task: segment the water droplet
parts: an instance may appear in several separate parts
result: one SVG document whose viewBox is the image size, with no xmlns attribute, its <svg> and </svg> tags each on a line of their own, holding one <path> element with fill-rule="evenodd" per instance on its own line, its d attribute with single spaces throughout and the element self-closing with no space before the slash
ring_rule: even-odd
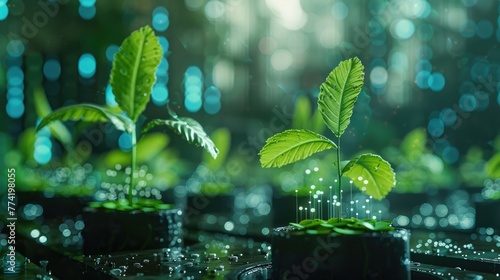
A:
<svg viewBox="0 0 500 280">
<path fill-rule="evenodd" d="M 144 266 L 142 264 L 138 263 L 134 263 L 133 266 L 137 268 L 141 268 Z"/>
<path fill-rule="evenodd" d="M 121 68 L 120 71 L 120 72 L 122 75 L 126 75 L 127 74 L 127 70 L 125 68 Z"/>
<path fill-rule="evenodd" d="M 118 268 L 114 268 L 116 269 L 111 269 L 110 272 L 110 274 L 115 275 L 120 275 L 122 272 L 122 270 Z"/>
<path fill-rule="evenodd" d="M 48 260 L 40 260 L 39 262 L 41 267 L 45 270 L 48 264 Z"/>
</svg>

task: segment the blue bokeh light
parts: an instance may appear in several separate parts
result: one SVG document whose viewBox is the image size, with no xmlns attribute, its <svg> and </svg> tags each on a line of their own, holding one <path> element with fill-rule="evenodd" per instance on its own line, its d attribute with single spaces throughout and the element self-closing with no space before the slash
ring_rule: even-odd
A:
<svg viewBox="0 0 500 280">
<path fill-rule="evenodd" d="M 153 102 L 155 105 L 160 106 L 165 105 L 168 101 L 168 89 L 163 85 L 159 85 L 157 84 L 153 89 L 151 96 L 151 98 Z"/>
<path fill-rule="evenodd" d="M 44 145 L 39 145 L 35 147 L 33 157 L 34 155 L 34 159 L 40 164 L 44 164 L 48 163 L 51 159 L 52 157 L 52 153 L 50 148 Z"/>
<path fill-rule="evenodd" d="M 91 54 L 86 53 L 81 56 L 78 63 L 78 68 L 80 76 L 84 78 L 89 78 L 93 77 L 96 71 L 96 61 L 93 55 Z"/>
<path fill-rule="evenodd" d="M 205 98 L 212 97 L 217 97 L 219 100 L 221 96 L 221 93 L 218 88 L 214 86 L 209 86 L 205 91 Z"/>
<path fill-rule="evenodd" d="M 161 60 L 160 64 L 157 69 L 156 75 L 159 76 L 168 76 L 169 63 L 165 57 L 164 56 Z"/>
<path fill-rule="evenodd" d="M 7 93 L 7 100 L 14 99 L 18 99 L 23 100 L 24 98 L 24 94 L 22 89 L 18 87 L 9 87 Z"/>
<path fill-rule="evenodd" d="M 86 7 L 93 7 L 95 5 L 96 1 L 97 0 L 79 0 L 81 6 Z"/>
<path fill-rule="evenodd" d="M 445 148 L 450 146 L 450 144 L 448 140 L 446 140 L 446 138 L 442 137 L 444 138 L 437 138 L 433 139 L 434 141 L 433 145 L 432 143 L 432 148 L 436 154 L 441 155 Z"/>
<path fill-rule="evenodd" d="M 6 62 L 6 66 L 9 67 L 16 66 L 21 67 L 23 64 L 23 57 L 21 56 L 17 57 L 12 57 L 8 58 L 5 62 Z"/>
<path fill-rule="evenodd" d="M 203 76 L 200 68 L 196 66 L 191 66 L 186 69 L 184 76 L 184 80 L 185 96 L 184 104 L 186 108 L 189 112 L 195 112 L 199 111 L 202 105 L 202 100 L 201 96 L 202 94 L 203 80 Z"/>
<path fill-rule="evenodd" d="M 168 17 L 169 13 L 168 11 L 165 7 L 159 6 L 155 8 L 152 13 L 153 16 L 160 14 L 166 14 Z"/>
<path fill-rule="evenodd" d="M 108 46 L 105 52 L 107 60 L 111 62 L 114 60 L 114 56 L 119 50 L 119 46 L 113 44 L 109 46 Z"/>
<path fill-rule="evenodd" d="M 187 95 L 186 95 L 184 103 L 186 110 L 190 112 L 195 112 L 199 111 L 202 105 L 202 103 L 201 96 L 197 94 L 189 94 Z"/>
<path fill-rule="evenodd" d="M 472 20 L 469 19 L 464 26 L 460 31 L 460 33 L 463 37 L 467 38 L 471 38 L 476 34 L 476 30 L 477 28 L 476 23 Z"/>
<path fill-rule="evenodd" d="M 383 33 L 378 33 L 372 34 L 372 33 L 370 34 L 371 40 L 371 44 L 375 46 L 382 46 L 386 44 L 387 36 L 385 32 L 381 32 Z"/>
<path fill-rule="evenodd" d="M 486 80 L 490 72 L 490 65 L 487 59 L 480 59 L 475 62 L 471 68 L 470 73 L 471 76 L 474 81 L 481 81 L 481 79 Z"/>
<path fill-rule="evenodd" d="M 442 156 L 443 161 L 444 161 L 449 164 L 452 164 L 458 161 L 459 157 L 459 152 L 456 147 L 450 146 L 448 146 L 444 148 L 441 154 Z"/>
<path fill-rule="evenodd" d="M 205 91 L 204 96 L 204 102 L 203 104 L 205 112 L 209 114 L 214 115 L 218 113 L 220 111 L 221 107 L 221 103 L 220 99 L 221 97 L 221 93 L 220 91 L 217 87 L 213 86 L 209 86 Z"/>
<path fill-rule="evenodd" d="M 193 87 L 201 88 L 203 84 L 202 80 L 199 78 L 195 76 L 189 76 L 185 78 L 185 86 L 186 88 Z"/>
<path fill-rule="evenodd" d="M 429 84 L 428 81 L 431 75 L 432 74 L 428 71 L 421 71 L 417 73 L 415 81 L 418 87 L 422 89 L 427 89 L 429 88 Z"/>
<path fill-rule="evenodd" d="M 157 31 L 163 32 L 164 31 L 169 27 L 169 18 L 167 9 L 163 7 L 158 7 L 154 9 L 153 14 L 152 22 L 153 28 Z"/>
<path fill-rule="evenodd" d="M 407 19 L 400 19 L 395 23 L 394 30 L 395 35 L 400 39 L 406 39 L 410 38 L 413 34 L 415 30 L 415 27 L 412 21 Z"/>
<path fill-rule="evenodd" d="M 465 94 L 461 96 L 459 100 L 459 108 L 465 112 L 471 112 L 475 110 L 477 106 L 477 101 L 475 96 L 471 94 Z"/>
<path fill-rule="evenodd" d="M 428 79 L 428 84 L 430 89 L 437 92 L 437 91 L 441 91 L 444 88 L 445 84 L 445 78 L 442 73 L 436 72 L 430 75 Z"/>
<path fill-rule="evenodd" d="M 169 43 L 166 37 L 162 36 L 158 36 L 159 40 L 159 43 L 163 50 L 164 55 L 166 55 L 169 49 Z"/>
<path fill-rule="evenodd" d="M 7 53 L 12 57 L 18 57 L 22 56 L 25 50 L 25 46 L 23 42 L 19 40 L 10 40 L 6 47 Z"/>
<path fill-rule="evenodd" d="M 60 64 L 57 60 L 53 59 L 48 59 L 45 63 L 43 67 L 43 72 L 47 80 L 52 81 L 56 81 L 60 76 L 61 72 L 61 68 Z"/>
<path fill-rule="evenodd" d="M 37 133 L 37 137 L 44 136 L 50 137 L 51 136 L 51 132 L 49 127 L 48 126 L 44 126 L 44 127 L 40 129 Z M 37 120 L 37 127 L 40 124 L 41 120 L 40 118 L 38 119 Z"/>
<path fill-rule="evenodd" d="M 388 5 L 388 2 L 383 0 L 370 0 L 368 4 L 368 8 L 369 8 L 371 14 L 375 15 L 379 15 L 383 13 L 386 9 Z"/>
<path fill-rule="evenodd" d="M 221 105 L 220 98 L 216 97 L 218 96 L 210 95 L 212 96 L 206 96 L 203 104 L 205 112 L 209 114 L 213 115 L 217 114 L 220 110 L 221 109 Z"/>
<path fill-rule="evenodd" d="M 199 78 L 201 81 L 202 77 L 202 72 L 200 68 L 196 66 L 189 66 L 186 70 L 185 74 L 185 78 L 190 77 L 188 76 L 193 76 Z"/>
<path fill-rule="evenodd" d="M 5 4 L 7 3 L 0 3 L 0 21 L 1 21 L 7 18 L 8 14 L 9 14 L 9 9 L 7 5 Z"/>
<path fill-rule="evenodd" d="M 405 53 L 397 51 L 392 53 L 389 59 L 389 64 L 390 62 L 391 67 L 395 67 L 395 68 L 399 67 L 401 68 L 408 69 L 409 64 L 408 57 Z"/>
<path fill-rule="evenodd" d="M 186 97 L 188 95 L 197 95 L 201 96 L 202 90 L 201 92 L 201 87 L 197 86 L 189 86 L 185 89 L 185 93 Z"/>
<path fill-rule="evenodd" d="M 489 101 L 489 96 L 486 92 L 479 90 L 474 93 L 475 98 L 476 96 L 477 105 L 475 109 L 477 111 L 483 111 L 487 109 L 489 105 L 490 99 Z"/>
<path fill-rule="evenodd" d="M 125 132 L 123 132 L 120 136 L 118 140 L 119 148 L 124 151 L 127 151 L 131 150 L 132 146 L 132 138 L 130 134 Z"/>
<path fill-rule="evenodd" d="M 493 35 L 494 29 L 493 25 L 490 21 L 486 20 L 482 20 L 478 22 L 476 28 L 476 33 L 479 38 L 484 39 L 490 38 Z"/>
<path fill-rule="evenodd" d="M 9 86 L 19 86 L 23 83 L 24 79 L 24 73 L 21 69 L 21 68 L 17 66 L 14 66 L 9 68 L 6 75 Z"/>
<path fill-rule="evenodd" d="M 52 142 L 50 138 L 50 136 L 37 136 L 34 143 L 35 147 L 40 145 L 47 146 L 50 150 L 52 147 Z"/>
<path fill-rule="evenodd" d="M 25 108 L 22 99 L 16 98 L 11 98 L 13 99 L 9 99 L 6 105 L 6 112 L 9 117 L 15 119 L 19 118 L 24 114 Z"/>
<path fill-rule="evenodd" d="M 156 83 L 159 84 L 167 84 L 169 80 L 169 76 L 167 75 L 165 76 L 157 76 L 157 78 Z"/>
<path fill-rule="evenodd" d="M 497 98 L 497 102 L 500 106 L 500 93 L 499 91 Z"/>
<path fill-rule="evenodd" d="M 431 13 L 432 11 L 432 7 L 429 2 L 425 1 L 423 1 L 423 3 L 425 6 L 423 10 L 420 15 L 418 15 L 419 18 L 424 19 L 428 17 Z"/>
<path fill-rule="evenodd" d="M 376 67 L 371 70 L 370 75 L 370 77 L 369 75 L 371 86 L 372 86 L 376 88 L 382 88 L 386 86 L 388 79 L 388 74 L 386 69 L 382 67 Z"/>
<path fill-rule="evenodd" d="M 457 115 L 456 111 L 450 108 L 445 108 L 440 112 L 439 117 L 445 126 L 451 126 L 455 124 L 457 120 Z"/>
<path fill-rule="evenodd" d="M 415 67 L 417 72 L 424 71 L 431 72 L 432 70 L 432 65 L 429 60 L 423 59 L 422 59 L 418 61 Z"/>
<path fill-rule="evenodd" d="M 106 94 L 105 98 L 106 100 L 106 104 L 111 107 L 117 107 L 118 105 L 118 103 L 116 101 L 114 93 L 113 94 L 111 85 L 108 84 L 106 88 Z"/>
<path fill-rule="evenodd" d="M 466 7 L 473 7 L 477 4 L 478 0 L 461 0 L 461 1 L 464 5 Z"/>
<path fill-rule="evenodd" d="M 347 6 L 344 2 L 341 1 L 334 3 L 331 9 L 331 13 L 334 18 L 338 20 L 342 20 L 346 18 L 348 14 L 349 10 Z"/>
<path fill-rule="evenodd" d="M 440 137 L 444 132 L 444 124 L 440 119 L 434 118 L 430 120 L 427 127 L 428 129 L 429 134 L 433 137 Z"/>
<path fill-rule="evenodd" d="M 86 20 L 91 20 L 96 14 L 96 7 L 94 6 L 87 7 L 83 6 L 79 6 L 78 11 L 80 17 Z"/>
</svg>

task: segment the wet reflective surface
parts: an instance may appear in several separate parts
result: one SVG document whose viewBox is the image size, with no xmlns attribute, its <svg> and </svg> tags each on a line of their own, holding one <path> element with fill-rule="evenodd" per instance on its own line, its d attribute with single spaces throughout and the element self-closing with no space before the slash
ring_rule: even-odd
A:
<svg viewBox="0 0 500 280">
<path fill-rule="evenodd" d="M 81 239 L 80 233 L 73 233 L 79 218 L 69 219 L 46 219 L 42 226 L 27 222 L 21 225 L 18 237 L 18 251 L 24 255 L 19 256 L 19 279 L 34 279 L 32 275 L 57 279 L 91 279 L 148 279 L 199 279 L 271 279 L 271 239 L 266 235 L 249 234 L 245 237 L 226 233 L 215 233 L 218 224 L 223 224 L 229 219 L 217 214 L 215 224 L 200 222 L 200 226 L 212 231 L 188 229 L 185 233 L 185 246 L 181 248 L 168 248 L 99 255 L 83 255 L 81 242 L 67 243 L 68 238 Z M 410 242 L 412 279 L 494 279 L 500 276 L 500 238 L 498 230 L 491 228 L 480 228 L 476 231 L 464 233 L 412 229 Z M 40 228 L 39 234 L 45 236 L 45 240 L 40 240 L 40 236 L 36 236 L 36 228 Z M 70 229 L 71 236 L 63 236 L 64 229 Z M 237 225 L 233 233 L 240 232 Z M 251 227 L 246 230 L 252 234 Z M 26 262 L 24 256 L 30 260 Z"/>
</svg>

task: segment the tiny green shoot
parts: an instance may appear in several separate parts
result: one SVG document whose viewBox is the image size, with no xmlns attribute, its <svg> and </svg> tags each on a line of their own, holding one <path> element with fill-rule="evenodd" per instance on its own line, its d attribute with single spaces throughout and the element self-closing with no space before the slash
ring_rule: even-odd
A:
<svg viewBox="0 0 500 280">
<path fill-rule="evenodd" d="M 379 200 L 383 199 L 396 184 L 395 174 L 390 164 L 379 155 L 368 153 L 359 155 L 348 161 L 341 161 L 341 137 L 349 125 L 355 103 L 363 87 L 364 68 L 360 60 L 356 57 L 341 62 L 328 76 L 326 80 L 320 87 L 320 92 L 318 96 L 318 109 L 326 126 L 331 130 L 336 137 L 336 141 L 307 129 L 290 129 L 276 134 L 268 139 L 259 154 L 262 167 L 280 167 L 307 158 L 316 153 L 330 149 L 336 149 L 336 159 L 334 163 L 335 173 L 338 184 L 335 189 L 336 196 L 341 198 L 342 180 L 343 175 L 350 178 L 358 188 L 368 195 Z M 327 221 L 319 220 L 305 220 L 298 224 L 290 223 L 294 228 L 307 229 L 310 233 L 328 231 L 334 231 L 341 234 L 357 234 L 369 231 L 382 231 L 393 230 L 388 221 L 361 220 L 353 218 L 346 219 L 341 217 L 341 211 L 337 211 L 336 217 Z"/>
<path fill-rule="evenodd" d="M 110 78 L 110 84 L 118 105 L 119 112 L 103 106 L 85 103 L 67 106 L 54 111 L 44 117 L 37 127 L 37 131 L 50 123 L 69 120 L 91 122 L 111 122 L 116 129 L 130 133 L 132 141 L 130 183 L 128 190 L 128 200 L 124 201 L 97 203 L 93 203 L 95 207 L 101 206 L 105 208 L 123 210 L 148 207 L 159 208 L 164 207 L 157 203 L 142 199 L 133 202 L 133 190 L 135 185 L 137 153 L 137 126 L 138 120 L 149 102 L 153 87 L 156 81 L 156 72 L 162 58 L 163 52 L 158 39 L 151 27 L 145 26 L 133 32 L 124 40 L 114 58 Z M 212 157 L 216 158 L 218 154 L 218 149 L 197 121 L 190 118 L 180 117 L 168 110 L 171 119 L 155 119 L 148 123 L 142 131 L 142 135 L 158 125 L 167 126 L 190 143 L 204 148 Z"/>
</svg>

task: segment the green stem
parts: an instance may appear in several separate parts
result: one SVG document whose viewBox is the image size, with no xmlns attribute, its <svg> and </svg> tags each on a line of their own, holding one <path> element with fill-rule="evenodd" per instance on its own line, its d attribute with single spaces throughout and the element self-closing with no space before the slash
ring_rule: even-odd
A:
<svg viewBox="0 0 500 280">
<path fill-rule="evenodd" d="M 336 161 L 337 166 L 338 182 L 337 197 L 340 203 L 341 203 L 341 188 L 342 182 L 341 178 L 342 176 L 341 172 L 340 157 L 340 138 L 339 136 L 337 143 L 337 163 Z M 342 206 L 341 204 L 337 212 L 337 220 L 340 221 L 341 219 L 341 212 Z"/>
<path fill-rule="evenodd" d="M 135 126 L 131 133 L 132 147 L 132 161 L 131 166 L 130 181 L 130 185 L 128 195 L 128 201 L 129 205 L 132 205 L 133 191 L 133 189 L 135 185 L 135 178 L 134 178 L 136 166 L 136 159 L 137 155 L 136 146 L 137 139 L 136 138 L 136 133 Z"/>
</svg>

